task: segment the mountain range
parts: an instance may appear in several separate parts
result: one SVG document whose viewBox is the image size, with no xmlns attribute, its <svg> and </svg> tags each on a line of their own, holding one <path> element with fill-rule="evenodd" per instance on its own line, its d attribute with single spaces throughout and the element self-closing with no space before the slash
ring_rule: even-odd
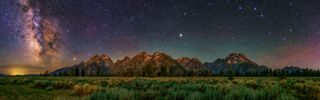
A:
<svg viewBox="0 0 320 100">
<path fill-rule="evenodd" d="M 248 57 L 243 54 L 237 53 L 231 53 L 226 57 L 222 59 L 218 59 L 212 62 L 207 62 L 203 63 L 197 58 L 182 57 L 175 59 L 170 56 L 166 54 L 161 52 L 157 52 L 150 54 L 146 52 L 141 52 L 131 58 L 127 56 L 120 60 L 113 62 L 111 58 L 104 54 L 100 55 L 96 55 L 92 57 L 87 61 L 71 66 L 62 68 L 52 72 L 48 75 L 61 76 L 198 76 L 217 75 L 226 74 L 230 72 L 235 73 L 239 75 L 249 75 L 252 73 L 261 73 L 266 72 L 271 70 L 270 68 L 257 64 L 249 59 Z M 289 72 L 294 72 L 302 70 L 301 68 L 295 67 L 286 67 L 281 70 Z"/>
<path fill-rule="evenodd" d="M 249 73 L 257 73 L 268 70 L 270 69 L 268 67 L 259 65 L 252 61 L 243 54 L 231 53 L 224 59 L 218 59 L 211 63 L 204 63 L 204 64 L 211 72 L 211 73 L 215 74 L 226 73 L 229 71 L 234 71 L 234 72 L 239 74 L 242 75 Z"/>
</svg>

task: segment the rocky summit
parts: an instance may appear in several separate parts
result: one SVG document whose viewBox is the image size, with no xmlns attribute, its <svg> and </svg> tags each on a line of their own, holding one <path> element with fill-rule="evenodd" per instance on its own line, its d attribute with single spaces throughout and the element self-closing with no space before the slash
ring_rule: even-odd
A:
<svg viewBox="0 0 320 100">
<path fill-rule="evenodd" d="M 209 71 L 198 58 L 180 57 L 182 58 L 178 58 L 177 61 L 179 64 L 185 68 L 187 72 L 186 73 L 187 75 L 192 76 L 200 76 L 209 74 Z"/>
<path fill-rule="evenodd" d="M 115 74 L 123 76 L 181 76 L 183 75 L 185 70 L 178 62 L 168 55 L 164 53 L 158 52 L 152 53 L 154 54 L 149 54 L 145 52 L 141 52 L 132 58 L 126 57 L 122 60 L 117 61 L 115 64 L 116 69 Z"/>
<path fill-rule="evenodd" d="M 211 63 L 205 63 L 204 65 L 210 70 L 212 74 L 221 74 L 225 73 L 226 75 L 229 71 L 233 71 L 235 73 L 242 75 L 253 73 L 259 73 L 270 69 L 266 68 L 268 67 L 262 66 L 261 66 L 253 62 L 248 58 L 244 55 L 243 54 L 231 53 L 224 59 L 218 59 Z"/>
<path fill-rule="evenodd" d="M 114 64 L 113 63 L 111 59 L 107 55 L 103 54 L 101 55 L 96 55 L 91 58 L 87 61 L 86 62 L 82 62 L 79 64 L 69 67 L 62 68 L 55 71 L 49 74 L 51 75 L 55 75 L 70 76 L 103 76 L 108 75 L 111 73 L 110 70 L 110 66 Z"/>
</svg>

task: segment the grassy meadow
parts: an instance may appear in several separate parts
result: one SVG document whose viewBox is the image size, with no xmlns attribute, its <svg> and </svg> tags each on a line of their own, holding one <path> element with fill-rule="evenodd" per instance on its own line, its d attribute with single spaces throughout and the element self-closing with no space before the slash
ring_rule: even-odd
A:
<svg viewBox="0 0 320 100">
<path fill-rule="evenodd" d="M 258 100 L 320 100 L 320 77 L 289 77 L 285 79 L 280 79 L 276 77 L 236 77 L 232 80 L 230 80 L 226 77 L 154 77 L 156 78 L 148 77 L 2 77 L 0 80 L 0 100 L 77 100 Z"/>
</svg>

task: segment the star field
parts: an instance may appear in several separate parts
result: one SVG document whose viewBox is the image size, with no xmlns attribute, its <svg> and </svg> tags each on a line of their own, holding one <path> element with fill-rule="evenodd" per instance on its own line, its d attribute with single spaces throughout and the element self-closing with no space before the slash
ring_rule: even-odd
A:
<svg viewBox="0 0 320 100">
<path fill-rule="evenodd" d="M 300 1 L 302 0 L 261 0 L 257 1 L 251 0 L 246 0 L 242 1 L 238 0 L 75 0 L 34 0 L 40 5 L 39 9 L 43 17 L 47 17 L 56 21 L 59 28 L 63 50 L 61 66 L 71 65 L 87 59 L 94 54 L 98 54 L 105 53 L 115 60 L 120 59 L 127 55 L 132 56 L 139 52 L 143 51 L 152 52 L 159 51 L 167 53 L 171 55 L 175 58 L 183 56 L 196 57 L 205 62 L 212 62 L 218 58 L 222 58 L 232 52 L 236 52 L 245 54 L 255 62 L 275 68 L 283 67 L 289 65 L 315 68 L 319 68 L 320 64 L 318 54 L 320 54 L 320 1 L 316 0 Z M 0 2 L 0 52 L 0 64 L 34 64 L 28 60 L 30 58 L 25 49 L 20 18 L 21 8 L 16 1 L 10 0 L 4 0 Z"/>
</svg>

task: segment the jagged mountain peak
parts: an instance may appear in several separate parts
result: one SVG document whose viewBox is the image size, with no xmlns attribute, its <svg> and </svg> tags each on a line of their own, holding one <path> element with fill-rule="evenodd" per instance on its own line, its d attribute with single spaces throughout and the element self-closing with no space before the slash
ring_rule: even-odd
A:
<svg viewBox="0 0 320 100">
<path fill-rule="evenodd" d="M 94 63 L 98 64 L 103 63 L 108 65 L 112 65 L 113 63 L 112 59 L 108 56 L 105 54 L 101 54 L 103 55 L 95 55 L 92 57 L 86 62 L 84 63 L 88 64 L 92 64 Z"/>
<path fill-rule="evenodd" d="M 160 52 L 155 52 L 151 54 L 149 54 L 146 52 L 141 52 L 139 53 L 131 59 L 142 61 L 140 60 L 142 60 L 146 62 L 149 61 L 156 61 L 168 59 L 173 59 L 172 57 L 164 53 Z"/>
<path fill-rule="evenodd" d="M 130 61 L 132 59 L 130 57 L 126 56 L 124 58 L 116 61 L 115 64 L 117 64 Z"/>
<path fill-rule="evenodd" d="M 249 59 L 249 57 L 248 59 L 246 55 L 239 53 L 230 53 L 225 59 L 225 60 L 228 64 L 232 64 L 245 63 L 253 63 L 256 64 Z"/>
<path fill-rule="evenodd" d="M 186 68 L 188 76 L 189 75 L 197 76 L 200 75 L 206 75 L 209 71 L 198 58 L 197 58 L 182 57 L 175 60 L 179 63 L 179 64 L 185 68 Z"/>
<path fill-rule="evenodd" d="M 80 63 L 79 64 L 68 67 L 62 68 L 50 73 L 50 75 L 64 75 L 81 76 L 88 76 L 105 75 L 109 75 L 110 73 L 110 66 L 114 64 L 113 63 L 110 57 L 104 54 L 100 55 L 96 55 L 92 56 L 89 60 L 85 61 L 83 61 Z"/>
<path fill-rule="evenodd" d="M 155 52 L 155 54 L 154 52 L 152 56 L 153 60 L 159 61 L 158 60 L 170 59 L 170 60 L 174 59 L 170 56 L 164 53 L 160 52 Z"/>
<path fill-rule="evenodd" d="M 221 72 L 227 73 L 226 72 L 229 70 L 233 70 L 240 73 L 240 74 L 244 74 L 248 72 L 253 72 L 267 70 L 268 68 L 259 65 L 254 62 L 253 62 L 243 54 L 237 53 L 232 53 L 223 59 L 218 59 L 216 60 L 212 63 L 205 63 L 205 66 L 209 69 L 210 69 L 212 73 L 217 74 Z"/>
<path fill-rule="evenodd" d="M 124 61 L 129 60 L 131 58 L 127 56 L 126 56 L 121 60 Z"/>
<path fill-rule="evenodd" d="M 180 63 L 185 62 L 183 63 L 188 62 L 192 59 L 188 57 L 179 57 L 181 58 L 177 58 L 177 60 L 179 63 L 182 62 Z"/>
<path fill-rule="evenodd" d="M 139 60 L 143 61 L 147 61 L 151 59 L 151 55 L 144 51 L 142 52 L 141 52 L 134 56 L 132 59 L 135 59 L 141 61 Z"/>
<path fill-rule="evenodd" d="M 139 53 L 130 59 L 127 57 L 122 60 L 117 61 L 113 70 L 114 74 L 123 75 L 127 75 L 132 76 L 132 73 L 135 73 L 135 75 L 141 76 L 153 74 L 153 75 L 157 75 L 161 73 L 165 76 L 166 75 L 182 75 L 184 71 L 184 69 L 181 65 L 180 67 L 179 64 L 176 60 L 172 58 L 168 55 L 164 53 L 158 52 L 156 52 L 149 54 L 146 52 L 141 52 Z M 145 73 L 146 70 L 151 70 L 146 72 Z"/>
<path fill-rule="evenodd" d="M 198 58 L 192 57 L 194 58 L 185 57 L 181 57 L 176 59 L 178 60 L 176 61 L 181 62 L 200 62 L 201 64 L 201 62 Z"/>
<path fill-rule="evenodd" d="M 103 54 L 99 56 L 102 58 L 105 59 L 111 59 L 108 55 L 104 54 Z"/>
<path fill-rule="evenodd" d="M 203 65 L 201 61 L 197 58 L 182 57 L 181 57 L 177 59 L 177 62 L 183 66 L 185 66 L 191 68 L 202 67 Z"/>
</svg>

